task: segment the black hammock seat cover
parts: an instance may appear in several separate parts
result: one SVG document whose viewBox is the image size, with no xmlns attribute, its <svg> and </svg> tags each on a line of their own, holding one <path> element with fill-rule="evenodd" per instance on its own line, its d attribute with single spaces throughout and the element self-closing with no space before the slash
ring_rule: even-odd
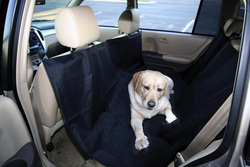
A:
<svg viewBox="0 0 250 167">
<path fill-rule="evenodd" d="M 140 151 L 135 149 L 135 137 L 134 132 L 130 124 L 130 103 L 127 86 L 135 72 L 146 69 L 143 63 L 141 48 L 141 32 L 133 35 L 121 38 L 109 40 L 105 42 L 87 49 L 73 52 L 73 53 L 65 56 L 49 59 L 44 61 L 44 65 L 52 85 L 56 97 L 67 127 L 75 140 L 79 148 L 91 157 L 109 167 L 124 167 L 165 166 L 171 161 L 175 154 L 181 147 L 185 146 L 190 142 L 232 91 L 233 84 L 237 60 L 237 52 L 228 43 L 221 50 L 191 81 L 185 84 L 185 89 L 174 87 L 178 92 L 182 92 L 175 101 L 177 94 L 173 94 L 170 99 L 173 108 L 173 112 L 177 115 L 178 120 L 170 124 L 166 123 L 164 115 L 158 115 L 148 120 L 144 120 L 143 126 L 145 134 L 150 142 L 149 147 Z"/>
</svg>

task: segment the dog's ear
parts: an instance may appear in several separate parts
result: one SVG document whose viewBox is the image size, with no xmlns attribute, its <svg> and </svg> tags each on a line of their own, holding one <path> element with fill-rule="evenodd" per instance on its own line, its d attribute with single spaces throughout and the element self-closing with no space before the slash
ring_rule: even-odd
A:
<svg viewBox="0 0 250 167">
<path fill-rule="evenodd" d="M 165 93 L 162 95 L 166 96 L 167 94 L 168 87 L 169 83 L 167 76 L 163 77 L 165 78 L 165 85 L 163 93 Z"/>
<path fill-rule="evenodd" d="M 136 73 L 133 75 L 133 85 L 135 90 L 137 90 L 138 87 L 141 83 L 141 77 L 143 72 L 141 71 Z"/>
<path fill-rule="evenodd" d="M 163 92 L 165 97 L 167 95 L 168 85 L 168 79 L 165 85 L 164 90 Z"/>
</svg>

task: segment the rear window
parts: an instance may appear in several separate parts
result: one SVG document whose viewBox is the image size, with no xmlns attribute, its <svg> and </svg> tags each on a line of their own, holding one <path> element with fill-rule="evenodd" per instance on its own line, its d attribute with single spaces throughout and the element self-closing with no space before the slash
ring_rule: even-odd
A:
<svg viewBox="0 0 250 167">
<path fill-rule="evenodd" d="M 93 10 L 96 17 L 99 25 L 102 26 L 107 26 L 118 27 L 118 21 L 119 17 L 124 10 L 126 10 L 127 5 L 127 1 L 123 0 L 84 0 L 81 5 L 86 5 L 90 6 Z"/>
<path fill-rule="evenodd" d="M 166 31 L 186 33 L 202 34 L 207 35 L 216 35 L 217 29 L 220 14 L 221 4 L 221 0 L 160 0 L 138 0 L 138 8 L 140 12 L 140 27 L 141 29 L 162 31 Z M 101 26 L 105 26 L 118 27 L 118 19 L 121 13 L 126 9 L 127 5 L 127 0 L 86 0 L 80 5 L 86 5 L 90 6 L 93 10 L 97 18 L 98 24 Z"/>
<path fill-rule="evenodd" d="M 191 33 L 196 19 L 197 13 L 199 8 L 200 0 L 146 0 L 138 0 L 138 8 L 140 12 L 141 16 L 140 28 L 144 29 L 173 31 L 182 32 L 186 32 Z"/>
</svg>

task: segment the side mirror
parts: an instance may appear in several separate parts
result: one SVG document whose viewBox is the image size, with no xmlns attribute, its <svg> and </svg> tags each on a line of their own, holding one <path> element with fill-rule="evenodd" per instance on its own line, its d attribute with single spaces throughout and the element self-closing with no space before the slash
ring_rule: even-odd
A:
<svg viewBox="0 0 250 167">
<path fill-rule="evenodd" d="M 36 0 L 35 5 L 44 5 L 46 3 L 45 0 Z"/>
</svg>

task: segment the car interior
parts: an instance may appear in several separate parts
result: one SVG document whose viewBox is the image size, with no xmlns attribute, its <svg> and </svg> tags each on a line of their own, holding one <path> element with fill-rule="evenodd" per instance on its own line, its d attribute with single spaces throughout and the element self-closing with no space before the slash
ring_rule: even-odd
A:
<svg viewBox="0 0 250 167">
<path fill-rule="evenodd" d="M 33 8 L 44 1 L 27 1 L 23 8 L 25 12 L 20 25 L 20 33 L 16 61 L 16 89 L 19 103 L 22 109 L 21 113 L 12 100 L 1 96 L 0 131 L 6 138 L 0 138 L 0 144 L 5 147 L 0 151 L 1 158 L 0 165 L 5 167 L 10 166 L 93 166 L 196 166 L 200 163 L 206 163 L 210 161 L 201 159 L 220 149 L 228 130 L 225 124 L 221 128 L 204 148 L 186 158 L 175 156 L 184 151 L 218 110 L 223 106 L 225 101 L 234 94 L 237 72 L 239 66 L 242 37 L 242 33 L 244 29 L 244 18 L 238 15 L 241 1 L 233 2 L 226 0 L 222 1 L 220 17 L 215 35 L 208 35 L 194 32 L 199 32 L 198 28 L 191 33 L 183 33 L 168 31 L 159 31 L 140 28 L 140 9 L 137 1 L 132 0 L 127 2 L 127 8 L 122 11 L 117 22 L 117 27 L 100 26 L 92 8 L 81 1 L 72 1 L 65 7 L 60 10 L 54 21 L 42 22 L 32 21 Z M 172 109 L 178 119 L 170 124 L 166 122 L 163 115 L 158 115 L 149 120 L 144 121 L 145 132 L 149 137 L 150 147 L 141 151 L 135 150 L 134 145 L 135 137 L 130 124 L 130 104 L 127 85 L 132 78 L 134 73 L 146 69 L 159 71 L 168 76 L 174 81 L 174 93 L 170 98 Z M 198 20 L 202 18 L 202 10 L 208 1 L 201 1 Z M 198 27 L 203 24 L 196 21 L 195 25 Z M 227 106 L 230 111 L 231 100 Z M 5 141 L 10 141 L 7 145 Z M 177 161 L 181 159 L 181 163 Z"/>
</svg>

